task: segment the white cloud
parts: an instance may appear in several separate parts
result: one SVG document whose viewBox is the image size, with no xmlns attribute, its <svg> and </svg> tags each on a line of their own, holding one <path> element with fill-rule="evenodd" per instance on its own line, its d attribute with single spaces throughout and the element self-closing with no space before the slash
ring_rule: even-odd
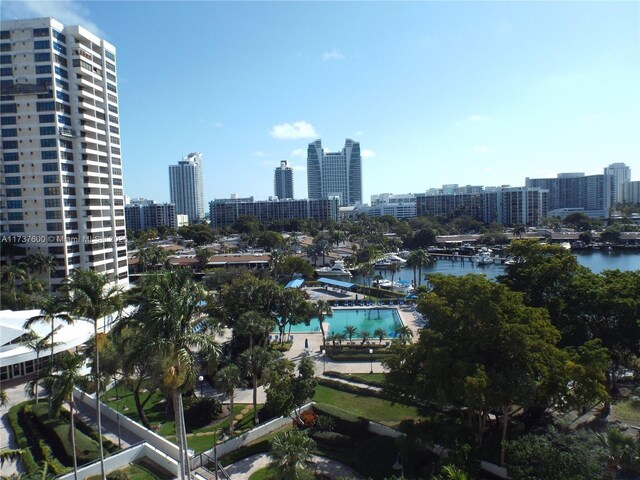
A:
<svg viewBox="0 0 640 480">
<path fill-rule="evenodd" d="M 305 121 L 298 121 L 291 124 L 290 123 L 286 123 L 275 125 L 271 128 L 270 134 L 275 138 L 282 139 L 294 139 L 311 138 L 320 137 L 313 126 Z"/>
<path fill-rule="evenodd" d="M 491 147 L 483 145 L 481 146 L 475 146 L 471 148 L 471 151 L 475 153 L 486 154 L 491 152 L 492 151 Z"/>
<path fill-rule="evenodd" d="M 368 149 L 363 149 L 361 152 L 361 157 L 364 158 L 371 158 L 376 157 L 376 153 L 374 150 Z"/>
<path fill-rule="evenodd" d="M 338 50 L 337 49 L 333 49 L 333 50 L 326 52 L 323 53 L 322 58 L 323 61 L 341 60 L 345 58 L 345 55 L 343 54 Z"/>
<path fill-rule="evenodd" d="M 300 148 L 293 150 L 290 154 L 290 156 L 295 157 L 305 157 L 306 155 L 306 150 Z"/>
<path fill-rule="evenodd" d="M 467 121 L 470 122 L 476 123 L 477 122 L 483 122 L 488 120 L 488 117 L 482 115 L 476 114 L 475 114 L 467 117 Z"/>
<path fill-rule="evenodd" d="M 94 21 L 90 19 L 89 9 L 78 2 L 71 0 L 24 0 L 19 2 L 9 1 L 3 2 L 3 18 L 52 17 L 66 25 L 79 25 L 87 29 L 92 33 L 101 37 L 106 36 Z"/>
</svg>

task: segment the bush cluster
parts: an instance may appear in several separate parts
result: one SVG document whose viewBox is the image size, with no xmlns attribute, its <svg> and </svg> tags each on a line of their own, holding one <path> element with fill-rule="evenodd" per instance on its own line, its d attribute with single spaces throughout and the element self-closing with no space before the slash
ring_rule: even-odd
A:
<svg viewBox="0 0 640 480">
<path fill-rule="evenodd" d="M 332 448 L 341 448 L 350 445 L 351 439 L 348 435 L 344 435 L 336 432 L 320 431 L 321 432 L 316 432 L 311 435 L 314 440 L 319 444 Z"/>
<path fill-rule="evenodd" d="M 221 402 L 214 398 L 210 397 L 189 397 L 184 399 L 184 417 L 186 426 L 191 429 L 204 427 L 209 424 L 221 414 L 222 410 L 222 406 Z"/>
<path fill-rule="evenodd" d="M 314 410 L 320 415 L 330 416 L 334 420 L 336 430 L 352 437 L 362 437 L 368 435 L 368 428 L 369 420 L 355 416 L 338 408 L 325 404 L 314 404 Z"/>
<path fill-rule="evenodd" d="M 32 405 L 30 415 L 25 410 L 25 418 L 27 418 L 32 422 L 33 430 L 38 432 L 49 446 L 51 446 L 56 457 L 65 465 L 72 465 L 73 459 L 73 450 L 69 436 L 69 423 L 61 418 L 53 419 L 49 418 L 49 409 L 47 404 Z M 77 460 L 79 465 L 91 462 L 99 459 L 99 448 L 97 443 L 76 428 L 75 436 L 76 444 Z"/>
<path fill-rule="evenodd" d="M 28 474 L 36 473 L 39 469 L 30 447 L 34 444 L 28 438 L 24 428 L 23 429 L 24 419 L 24 410 L 25 402 L 10 408 L 8 415 L 10 424 L 13 431 L 19 448 L 23 450 L 21 458 L 22 461 Z M 32 434 L 28 436 L 34 438 Z"/>
</svg>

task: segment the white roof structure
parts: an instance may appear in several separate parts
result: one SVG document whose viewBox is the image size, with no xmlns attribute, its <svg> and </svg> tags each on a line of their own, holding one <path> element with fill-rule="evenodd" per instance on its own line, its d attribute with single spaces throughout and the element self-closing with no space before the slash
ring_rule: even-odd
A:
<svg viewBox="0 0 640 480">
<path fill-rule="evenodd" d="M 7 366 L 36 359 L 36 353 L 19 341 L 20 337 L 28 333 L 28 329 L 23 328 L 24 323 L 29 319 L 40 314 L 40 309 L 18 311 L 6 310 L 0 311 L 0 366 Z M 83 321 L 77 321 L 69 325 L 59 319 L 54 322 L 55 327 L 62 326 L 55 332 L 54 341 L 60 344 L 54 348 L 54 353 L 62 352 L 81 345 L 88 341 L 93 334 L 93 326 L 91 322 Z M 42 337 L 51 332 L 51 325 L 47 322 L 35 322 L 30 329 Z M 48 355 L 49 351 L 41 353 L 41 357 Z"/>
</svg>

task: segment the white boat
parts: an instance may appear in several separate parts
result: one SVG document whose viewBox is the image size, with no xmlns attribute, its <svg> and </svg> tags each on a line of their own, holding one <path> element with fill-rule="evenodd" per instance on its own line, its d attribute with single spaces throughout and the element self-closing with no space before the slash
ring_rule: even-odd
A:
<svg viewBox="0 0 640 480">
<path fill-rule="evenodd" d="M 476 256 L 473 257 L 473 261 L 478 265 L 485 265 L 494 263 L 494 260 L 492 256 L 492 252 L 490 249 L 484 248 L 478 252 Z"/>
<path fill-rule="evenodd" d="M 332 267 L 322 267 L 315 270 L 318 276 L 323 277 L 331 278 L 338 277 L 347 278 L 351 278 L 352 276 L 351 272 L 345 268 L 344 262 L 337 260 Z"/>
<path fill-rule="evenodd" d="M 374 267 L 377 268 L 388 268 L 391 264 L 400 265 L 404 265 L 407 261 L 399 256 L 394 254 L 387 254 L 382 258 L 375 262 Z"/>
<path fill-rule="evenodd" d="M 410 282 L 400 280 L 395 282 L 392 285 L 392 289 L 395 291 L 404 295 L 407 295 L 413 293 L 415 289 L 414 288 Z"/>
<path fill-rule="evenodd" d="M 379 288 L 384 288 L 389 289 L 393 287 L 393 282 L 392 284 L 391 280 L 386 279 L 382 279 L 377 282 Z"/>
<path fill-rule="evenodd" d="M 569 250 L 571 249 L 571 246 L 570 242 L 563 242 L 559 245 L 563 248 Z"/>
</svg>

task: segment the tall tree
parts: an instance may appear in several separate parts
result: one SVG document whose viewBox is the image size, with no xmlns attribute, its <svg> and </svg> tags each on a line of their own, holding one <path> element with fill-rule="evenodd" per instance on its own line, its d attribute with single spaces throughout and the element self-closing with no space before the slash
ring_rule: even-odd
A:
<svg viewBox="0 0 640 480">
<path fill-rule="evenodd" d="M 428 315 L 430 328 L 422 331 L 418 342 L 403 348 L 403 353 L 386 362 L 390 370 L 388 381 L 392 391 L 404 392 L 418 398 L 466 408 L 467 424 L 475 429 L 477 446 L 481 444 L 488 414 L 492 410 L 502 410 L 503 440 L 506 440 L 508 420 L 513 405 L 526 406 L 549 376 L 562 369 L 564 359 L 556 345 L 560 337 L 558 332 L 551 324 L 545 310 L 525 306 L 521 295 L 480 275 L 468 275 L 461 277 L 442 275 L 429 275 L 432 291 L 420 296 L 418 310 Z"/>
<path fill-rule="evenodd" d="M 26 390 L 29 395 L 35 397 L 35 402 L 37 405 L 39 400 L 38 391 L 38 387 L 40 379 L 40 370 L 41 366 L 40 357 L 42 352 L 49 348 L 49 344 L 51 344 L 51 349 L 60 344 L 54 344 L 53 339 L 53 331 L 43 337 L 39 337 L 35 331 L 31 330 L 26 335 L 24 341 L 24 345 L 32 350 L 36 353 L 35 372 L 35 378 L 26 384 Z M 50 362 L 53 362 L 53 356 L 50 357 Z"/>
<path fill-rule="evenodd" d="M 56 359 L 50 372 L 44 380 L 45 385 L 51 398 L 51 414 L 56 417 L 63 403 L 66 402 L 70 410 L 70 420 L 69 437 L 72 445 L 74 478 L 77 478 L 77 456 L 75 434 L 75 418 L 74 411 L 75 405 L 73 397 L 73 392 L 75 387 L 82 384 L 84 376 L 81 372 L 84 363 L 84 359 L 78 355 L 65 352 Z M 98 436 L 102 437 L 101 430 L 98 430 Z"/>
<path fill-rule="evenodd" d="M 314 304 L 312 309 L 312 313 L 318 320 L 322 336 L 323 348 L 326 344 L 324 325 L 324 321 L 326 317 L 333 317 L 333 311 L 331 306 L 328 301 L 320 299 Z"/>
<path fill-rule="evenodd" d="M 214 327 L 214 321 L 205 314 L 208 304 L 214 301 L 201 284 L 194 282 L 190 272 L 186 270 L 164 271 L 156 274 L 143 283 L 138 298 L 140 302 L 138 309 L 127 322 L 142 327 L 150 343 L 150 349 L 163 357 L 163 383 L 166 390 L 170 392 L 174 407 L 176 430 L 180 453 L 180 478 L 191 478 L 182 405 L 182 393 L 194 387 L 198 369 L 194 356 L 196 350 L 205 355 L 219 354 L 220 347 L 208 330 Z"/>
<path fill-rule="evenodd" d="M 40 304 L 40 314 L 30 318 L 24 324 L 23 328 L 28 329 L 35 323 L 43 322 L 50 323 L 51 329 L 50 333 L 51 339 L 51 343 L 50 360 L 53 361 L 55 343 L 54 334 L 56 330 L 55 322 L 58 321 L 68 324 L 73 324 L 73 319 L 66 311 L 68 306 L 63 296 L 46 296 Z"/>
<path fill-rule="evenodd" d="M 229 431 L 230 435 L 233 435 L 234 395 L 235 389 L 241 385 L 241 380 L 240 369 L 234 364 L 230 364 L 218 371 L 217 379 L 223 392 L 229 397 L 229 412 L 228 416 L 229 424 Z"/>
<path fill-rule="evenodd" d="M 358 331 L 357 327 L 356 327 L 352 325 L 347 325 L 344 329 L 344 333 L 348 338 L 350 345 L 352 342 L 352 337 L 355 336 Z"/>
<path fill-rule="evenodd" d="M 75 269 L 72 273 L 65 288 L 69 296 L 69 310 L 77 319 L 92 322 L 94 329 L 94 350 L 93 367 L 95 375 L 95 391 L 96 411 L 98 432 L 102 432 L 100 402 L 101 385 L 100 378 L 99 352 L 101 341 L 99 334 L 98 324 L 100 320 L 106 321 L 106 317 L 122 310 L 123 304 L 123 294 L 121 288 L 112 284 L 107 276 L 91 270 Z M 102 436 L 99 435 L 100 462 L 102 479 L 106 480 L 104 465 L 104 453 Z"/>
<path fill-rule="evenodd" d="M 245 351 L 240 355 L 239 360 L 240 367 L 245 374 L 251 376 L 253 393 L 254 423 L 256 426 L 259 422 L 257 407 L 257 396 L 258 382 L 277 357 L 277 353 L 269 350 L 264 347 L 254 347 Z"/>
</svg>

